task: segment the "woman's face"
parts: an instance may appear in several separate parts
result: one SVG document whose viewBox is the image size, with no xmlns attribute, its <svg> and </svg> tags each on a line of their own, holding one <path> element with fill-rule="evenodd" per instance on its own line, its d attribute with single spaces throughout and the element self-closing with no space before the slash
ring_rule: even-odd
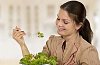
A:
<svg viewBox="0 0 100 65">
<path fill-rule="evenodd" d="M 62 9 L 60 9 L 58 14 L 57 17 L 58 15 L 56 22 L 57 29 L 57 33 L 62 36 L 68 36 L 77 32 L 77 29 L 80 27 L 76 25 L 74 21 L 70 18 L 67 12 Z"/>
</svg>

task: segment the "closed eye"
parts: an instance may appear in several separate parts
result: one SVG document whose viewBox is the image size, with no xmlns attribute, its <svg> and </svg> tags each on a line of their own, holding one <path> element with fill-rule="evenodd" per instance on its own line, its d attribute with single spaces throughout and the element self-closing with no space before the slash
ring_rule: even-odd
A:
<svg viewBox="0 0 100 65">
<path fill-rule="evenodd" d="M 65 20 L 63 20 L 64 24 L 68 24 L 69 22 Z"/>
<path fill-rule="evenodd" d="M 57 20 L 60 20 L 58 17 Z"/>
</svg>

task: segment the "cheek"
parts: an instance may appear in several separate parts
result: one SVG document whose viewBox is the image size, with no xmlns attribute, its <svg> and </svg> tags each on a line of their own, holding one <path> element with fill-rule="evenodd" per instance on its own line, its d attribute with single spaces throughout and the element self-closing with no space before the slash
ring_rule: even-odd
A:
<svg viewBox="0 0 100 65">
<path fill-rule="evenodd" d="M 58 25 L 58 21 L 56 21 L 56 25 Z"/>
<path fill-rule="evenodd" d="M 56 26 L 57 28 L 58 26 L 58 21 L 55 22 Z"/>
<path fill-rule="evenodd" d="M 69 30 L 71 31 L 69 32 L 76 33 L 77 29 L 76 31 L 75 27 L 73 27 Z"/>
<path fill-rule="evenodd" d="M 73 32 L 75 32 L 75 26 L 69 25 L 67 26 L 66 27 L 66 31 L 70 33 Z"/>
</svg>

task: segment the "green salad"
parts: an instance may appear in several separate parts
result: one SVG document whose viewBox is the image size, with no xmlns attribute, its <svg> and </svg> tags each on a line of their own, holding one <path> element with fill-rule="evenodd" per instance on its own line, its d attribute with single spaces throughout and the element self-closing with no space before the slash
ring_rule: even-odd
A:
<svg viewBox="0 0 100 65">
<path fill-rule="evenodd" d="M 45 65 L 43 64 L 56 65 L 57 63 L 57 58 L 54 56 L 49 56 L 46 54 L 42 52 L 39 53 L 35 55 L 35 56 L 31 54 L 27 55 L 20 60 L 20 64 L 27 65 Z"/>
<path fill-rule="evenodd" d="M 48 56 L 46 53 L 40 52 L 39 53 L 35 55 L 31 54 L 25 56 L 20 60 L 20 64 L 27 65 L 43 65 L 47 64 L 52 65 L 56 65 L 57 63 L 57 58 L 54 56 Z M 44 36 L 45 35 L 41 32 L 38 32 L 37 34 L 39 38 L 43 38 Z"/>
<path fill-rule="evenodd" d="M 44 36 L 45 35 L 41 32 L 38 32 L 37 34 L 39 38 L 43 38 Z"/>
</svg>

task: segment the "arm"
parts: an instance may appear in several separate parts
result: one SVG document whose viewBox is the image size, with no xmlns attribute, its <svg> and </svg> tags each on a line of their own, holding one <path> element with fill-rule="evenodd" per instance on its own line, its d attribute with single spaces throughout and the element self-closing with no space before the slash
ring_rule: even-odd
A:
<svg viewBox="0 0 100 65">
<path fill-rule="evenodd" d="M 50 55 L 50 51 L 48 45 L 48 41 L 47 41 L 45 46 L 43 48 L 42 52 L 46 53 L 46 54 Z"/>
<path fill-rule="evenodd" d="M 22 52 L 24 58 L 25 55 L 29 55 L 30 53 L 26 45 L 24 43 L 21 47 L 20 45 Z"/>
<path fill-rule="evenodd" d="M 52 40 L 54 37 L 54 35 L 51 35 L 47 41 L 45 46 L 43 47 L 43 51 L 41 51 L 49 55 L 50 57 L 51 53 L 51 50 L 50 52 L 52 45 Z"/>
<path fill-rule="evenodd" d="M 81 60 L 80 60 L 82 65 L 100 65 L 100 63 L 97 51 L 95 47 L 91 46 L 92 47 L 87 48 L 84 52 L 81 58 Z"/>
<path fill-rule="evenodd" d="M 57 38 L 53 38 L 56 36 L 52 35 L 51 35 L 47 41 L 45 46 L 43 47 L 43 51 L 41 52 L 47 53 L 49 56 L 52 55 L 52 51 L 54 53 L 56 51 L 53 51 L 55 46 L 54 42 L 55 43 L 57 43 L 56 40 L 57 42 Z"/>
<path fill-rule="evenodd" d="M 30 54 L 28 49 L 25 43 L 23 35 L 24 37 L 25 33 L 24 31 L 21 31 L 21 29 L 17 27 L 14 29 L 13 30 L 13 34 L 12 35 L 13 39 L 15 39 L 17 41 L 21 48 L 23 56 Z"/>
</svg>

